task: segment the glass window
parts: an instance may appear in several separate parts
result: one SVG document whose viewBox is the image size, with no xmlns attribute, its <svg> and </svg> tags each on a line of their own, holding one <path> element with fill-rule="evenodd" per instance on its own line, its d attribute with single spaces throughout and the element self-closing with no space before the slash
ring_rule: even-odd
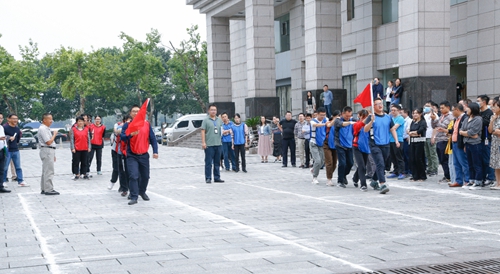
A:
<svg viewBox="0 0 500 274">
<path fill-rule="evenodd" d="M 280 17 L 276 19 L 275 19 L 274 23 L 275 39 L 275 52 L 278 53 L 288 51 L 290 50 L 290 38 L 289 31 L 290 33 L 289 20 L 289 14 Z"/>
<path fill-rule="evenodd" d="M 197 128 L 201 127 L 202 121 L 203 120 L 193 120 L 192 123 L 195 128 Z"/>
<path fill-rule="evenodd" d="M 280 117 L 284 117 L 287 111 L 291 111 L 292 109 L 292 101 L 291 90 L 291 86 L 282 86 L 276 88 L 277 92 L 277 97 L 279 97 L 280 107 Z"/>
<path fill-rule="evenodd" d="M 383 24 L 388 23 L 394 22 L 398 21 L 398 0 L 383 0 L 382 3 L 382 14 Z"/>
<path fill-rule="evenodd" d="M 348 21 L 352 20 L 355 16 L 355 5 L 354 0 L 347 0 L 347 19 Z"/>
<path fill-rule="evenodd" d="M 188 127 L 188 122 L 190 121 L 180 121 L 177 126 L 176 128 L 183 128 Z"/>
<path fill-rule="evenodd" d="M 466 0 L 450 0 L 450 5 L 453 5 L 462 3 L 468 1 Z"/>
<path fill-rule="evenodd" d="M 343 76 L 342 78 L 343 90 L 344 88 L 347 92 L 347 104 L 351 106 L 356 112 L 358 107 L 358 105 L 354 105 L 353 101 L 356 97 L 358 95 L 357 92 L 357 75 L 351 75 L 347 76 Z"/>
</svg>

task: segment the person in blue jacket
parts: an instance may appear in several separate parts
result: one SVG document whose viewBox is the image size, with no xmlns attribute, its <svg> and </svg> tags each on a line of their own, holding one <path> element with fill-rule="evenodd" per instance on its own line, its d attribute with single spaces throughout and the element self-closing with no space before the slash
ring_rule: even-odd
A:
<svg viewBox="0 0 500 274">
<path fill-rule="evenodd" d="M 368 116 L 368 112 L 364 109 L 358 112 L 358 120 L 353 126 L 353 132 L 354 136 L 353 145 L 353 151 L 355 162 L 356 160 L 357 169 L 353 177 L 354 184 L 357 185 L 358 179 L 361 185 L 360 190 L 363 191 L 367 191 L 366 176 L 366 167 L 368 163 L 368 157 L 370 154 L 370 150 L 368 142 L 369 140 L 369 132 L 364 130 L 365 121 Z"/>
<path fill-rule="evenodd" d="M 326 186 L 334 186 L 333 181 L 332 183 L 333 174 L 337 166 L 337 151 L 335 145 L 335 130 L 333 126 L 334 121 L 339 118 L 340 114 L 340 110 L 335 110 L 329 120 L 329 128 L 327 125 L 327 142 L 325 142 L 323 146 L 325 163 L 326 171 L 327 182 Z"/>
<path fill-rule="evenodd" d="M 353 165 L 353 156 L 352 152 L 353 134 L 353 125 L 355 122 L 352 118 L 352 109 L 349 105 L 343 108 L 341 117 L 335 120 L 334 124 L 335 130 L 335 145 L 337 150 L 338 162 L 338 181 L 337 185 L 340 187 L 345 188 L 347 184 L 347 176 L 350 172 Z"/>
</svg>

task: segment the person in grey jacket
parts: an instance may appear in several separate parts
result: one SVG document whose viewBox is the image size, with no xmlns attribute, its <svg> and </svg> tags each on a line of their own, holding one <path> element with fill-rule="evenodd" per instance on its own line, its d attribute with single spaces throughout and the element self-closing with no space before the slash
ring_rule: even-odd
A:
<svg viewBox="0 0 500 274">
<path fill-rule="evenodd" d="M 470 103 L 467 110 L 468 118 L 467 120 L 463 122 L 459 135 L 464 136 L 464 141 L 467 157 L 469 164 L 469 169 L 470 181 L 468 186 L 470 190 L 474 190 L 481 189 L 482 179 L 483 179 L 481 155 L 480 149 L 482 126 L 482 117 L 480 116 L 479 105 L 476 103 Z"/>
</svg>

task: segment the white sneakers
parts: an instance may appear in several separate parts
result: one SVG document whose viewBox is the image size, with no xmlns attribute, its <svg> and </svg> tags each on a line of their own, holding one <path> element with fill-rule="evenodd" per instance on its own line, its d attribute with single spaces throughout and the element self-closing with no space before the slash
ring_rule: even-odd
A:
<svg viewBox="0 0 500 274">
<path fill-rule="evenodd" d="M 319 184 L 319 182 L 316 177 L 313 177 L 312 184 L 316 184 L 315 185 Z"/>
<path fill-rule="evenodd" d="M 115 184 L 116 183 L 110 182 L 108 185 L 108 190 L 112 190 Z"/>
<path fill-rule="evenodd" d="M 326 184 L 328 186 L 335 186 L 331 179 L 329 179 Z"/>
</svg>

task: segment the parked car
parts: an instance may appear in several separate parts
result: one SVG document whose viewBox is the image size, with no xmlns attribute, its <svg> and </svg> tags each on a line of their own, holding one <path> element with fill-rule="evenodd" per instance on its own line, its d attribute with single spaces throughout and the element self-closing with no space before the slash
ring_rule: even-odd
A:
<svg viewBox="0 0 500 274">
<path fill-rule="evenodd" d="M 68 135 L 60 132 L 58 132 L 56 138 L 55 137 L 55 142 L 59 144 L 60 143 L 65 141 L 69 141 Z M 38 137 L 36 133 L 34 136 L 34 137 L 36 141 L 37 144 L 38 142 Z M 24 133 L 23 134 L 24 136 Z"/>
<path fill-rule="evenodd" d="M 165 130 L 167 138 L 167 142 L 170 142 L 179 138 L 195 130 L 201 126 L 202 122 L 207 116 L 207 114 L 191 114 L 183 116 L 178 119 L 167 128 Z"/>
<path fill-rule="evenodd" d="M 161 127 L 159 126 L 155 127 L 153 127 L 153 131 L 154 133 L 158 144 L 161 144 L 162 138 Z"/>
<path fill-rule="evenodd" d="M 31 132 L 23 132 L 19 143 L 19 148 L 28 148 L 37 149 L 38 145 L 38 143 Z"/>
</svg>

